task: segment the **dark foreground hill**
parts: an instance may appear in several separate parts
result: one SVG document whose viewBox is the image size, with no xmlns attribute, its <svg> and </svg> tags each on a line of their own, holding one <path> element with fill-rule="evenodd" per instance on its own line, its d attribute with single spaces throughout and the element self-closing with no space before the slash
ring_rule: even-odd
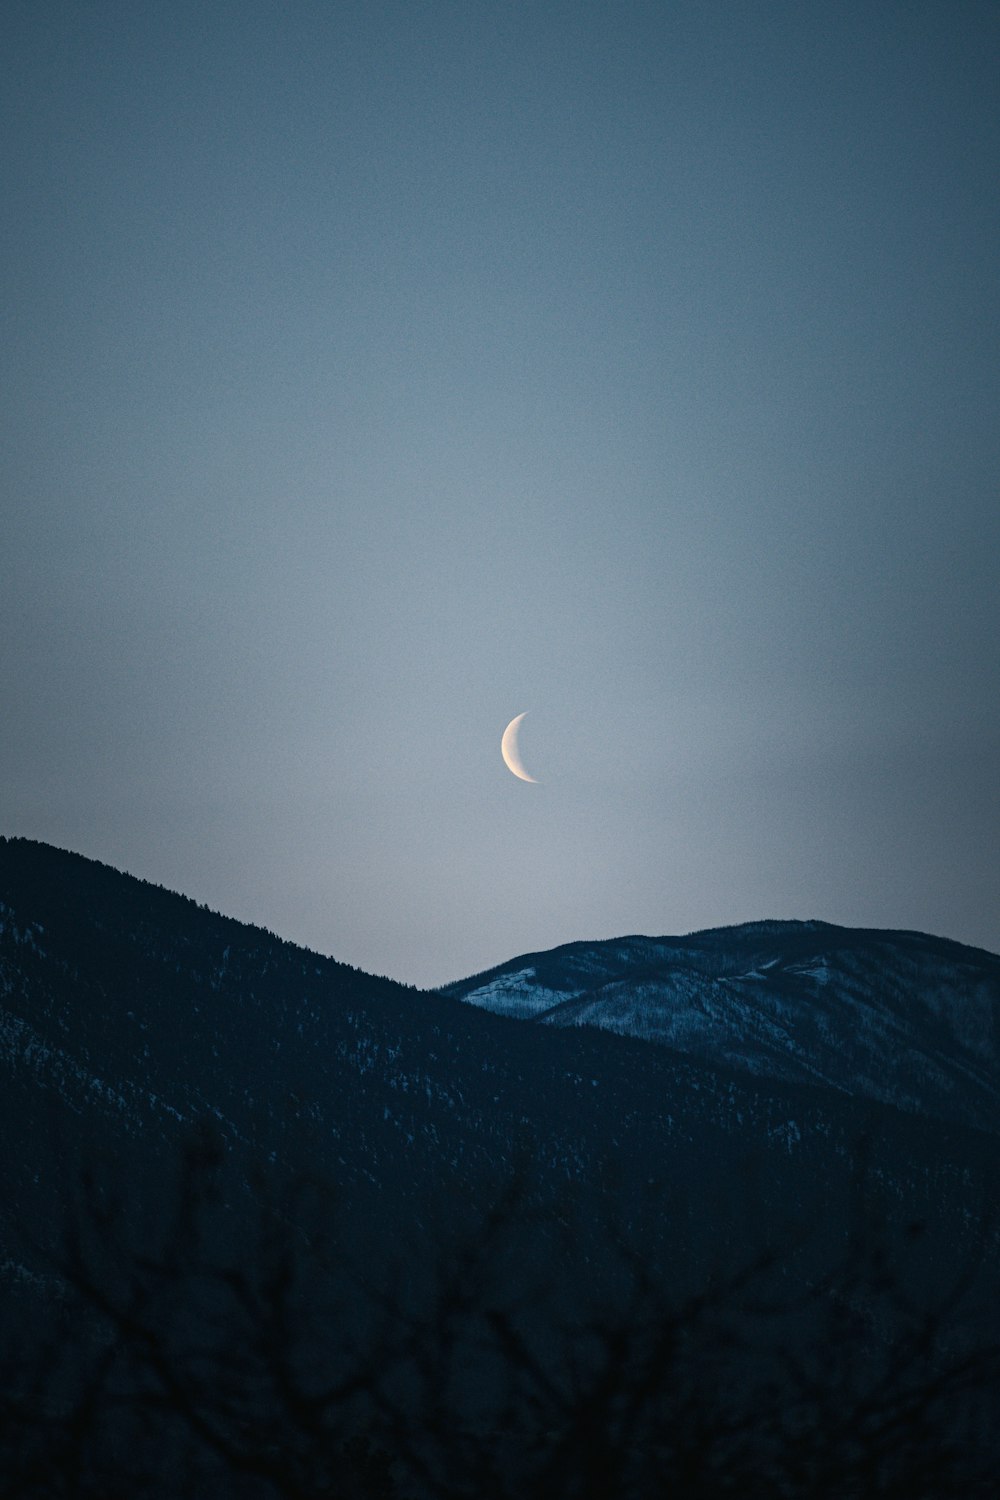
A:
<svg viewBox="0 0 1000 1500">
<path fill-rule="evenodd" d="M 998 1240 L 990 1214 L 996 1138 L 982 1128 L 992 1085 L 987 1056 L 962 1076 L 953 1039 L 976 1051 L 961 1018 L 928 1005 L 917 1053 L 940 1060 L 957 1104 L 943 1119 L 800 1068 L 747 1066 L 739 1050 L 665 1047 L 587 1027 L 536 1027 L 358 972 L 83 858 L 23 840 L 0 841 L 0 1038 L 2 1158 L 0 1253 L 7 1319 L 6 1434 L 0 1494 L 517 1494 L 642 1495 L 685 1473 L 689 1493 L 846 1494 L 934 1471 L 940 1495 L 988 1461 L 978 1414 L 994 1395 L 990 1311 L 996 1305 Z"/>
</svg>

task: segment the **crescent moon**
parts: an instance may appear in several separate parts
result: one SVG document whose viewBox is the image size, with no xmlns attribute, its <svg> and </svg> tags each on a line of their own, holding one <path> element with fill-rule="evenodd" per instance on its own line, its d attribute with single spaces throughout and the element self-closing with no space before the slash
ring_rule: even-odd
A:
<svg viewBox="0 0 1000 1500">
<path fill-rule="evenodd" d="M 504 732 L 501 742 L 501 752 L 507 768 L 517 777 L 523 781 L 537 784 L 537 779 L 528 774 L 524 767 L 519 754 L 517 739 L 520 726 L 526 714 L 522 713 L 511 720 Z"/>
</svg>

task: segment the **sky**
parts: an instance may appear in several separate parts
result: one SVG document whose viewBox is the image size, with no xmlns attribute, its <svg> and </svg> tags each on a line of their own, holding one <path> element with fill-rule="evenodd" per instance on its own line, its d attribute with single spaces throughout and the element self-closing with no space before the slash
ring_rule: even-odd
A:
<svg viewBox="0 0 1000 1500">
<path fill-rule="evenodd" d="M 923 930 L 1000 951 L 1000 294 L 1000 9 L 994 0 L 657 0 L 171 0 L 7 0 L 0 26 L 4 332 L 0 344 L 0 830 L 72 848 L 366 970 L 432 986 L 571 939 L 675 933 L 772 916 Z M 536 785 L 512 777 L 499 754 L 504 725 L 523 711 L 519 752 Z"/>
</svg>

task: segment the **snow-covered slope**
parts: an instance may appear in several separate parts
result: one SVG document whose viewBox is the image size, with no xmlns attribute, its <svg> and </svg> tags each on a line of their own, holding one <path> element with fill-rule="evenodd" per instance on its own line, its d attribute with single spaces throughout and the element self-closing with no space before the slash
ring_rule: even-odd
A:
<svg viewBox="0 0 1000 1500">
<path fill-rule="evenodd" d="M 444 987 L 443 993 L 494 1012 L 559 1027 L 592 1026 L 655 1042 L 693 1057 L 766 1077 L 817 1083 L 848 1094 L 889 1102 L 906 1111 L 1000 1131 L 1000 957 L 955 943 L 915 933 L 843 928 L 820 922 L 774 921 L 663 938 L 634 936 L 592 943 L 575 943 L 543 953 L 523 956 L 487 973 Z"/>
</svg>

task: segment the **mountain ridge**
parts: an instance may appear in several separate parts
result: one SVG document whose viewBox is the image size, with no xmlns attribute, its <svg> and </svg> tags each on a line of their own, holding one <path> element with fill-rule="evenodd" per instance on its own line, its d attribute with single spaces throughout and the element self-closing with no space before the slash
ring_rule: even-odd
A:
<svg viewBox="0 0 1000 1500">
<path fill-rule="evenodd" d="M 442 1194 L 452 1210 L 482 1208 L 527 1148 L 551 1195 L 612 1177 L 629 1203 L 661 1190 L 703 1206 L 684 1223 L 711 1225 L 705 1247 L 747 1234 L 747 1211 L 763 1234 L 771 1222 L 820 1219 L 848 1193 L 856 1143 L 872 1137 L 884 1180 L 906 1185 L 905 1200 L 961 1231 L 962 1216 L 988 1178 L 996 1140 L 968 1111 L 947 1120 L 901 1110 L 895 1102 L 836 1089 L 803 1074 L 785 1078 L 589 1025 L 528 1025 L 432 991 L 417 991 L 322 957 L 106 866 L 30 841 L 0 842 L 0 1120 L 5 1144 L 0 1201 L 0 1256 L 30 1266 L 15 1245 L 48 1240 L 83 1161 L 113 1162 L 137 1202 L 152 1195 L 194 1130 L 208 1125 L 247 1183 L 261 1170 L 322 1177 L 390 1244 L 397 1217 Z"/>
<path fill-rule="evenodd" d="M 416 1474 L 422 1474 L 431 1412 L 443 1464 L 465 1475 L 457 1489 L 419 1483 L 406 1497 L 478 1493 L 482 1476 L 538 1442 L 559 1447 L 569 1391 L 588 1430 L 614 1414 L 602 1349 L 629 1381 L 635 1354 L 656 1442 L 664 1398 L 692 1389 L 686 1369 L 715 1381 L 722 1348 L 733 1351 L 727 1377 L 767 1442 L 774 1401 L 770 1373 L 799 1361 L 817 1442 L 830 1430 L 823 1382 L 812 1396 L 812 1350 L 826 1371 L 832 1350 L 879 1389 L 898 1343 L 947 1315 L 922 1390 L 940 1389 L 936 1369 L 966 1371 L 966 1350 L 992 1349 L 1000 1258 L 995 1219 L 997 1137 L 968 1118 L 943 1119 L 803 1075 L 786 1077 L 578 1021 L 570 989 L 604 969 L 610 956 L 585 943 L 533 966 L 564 988 L 555 1015 L 574 1024 L 534 1024 L 356 970 L 105 865 L 34 842 L 0 840 L 0 1362 L 11 1398 L 6 1450 L 30 1477 L 68 1462 L 74 1480 L 58 1493 L 122 1494 L 112 1483 L 77 1484 L 75 1448 L 63 1442 L 69 1398 L 95 1461 L 111 1475 L 148 1448 L 160 1494 L 260 1495 L 257 1485 L 219 1490 L 216 1448 L 200 1452 L 201 1489 L 184 1487 L 188 1451 L 163 1403 L 163 1370 L 200 1435 L 204 1412 L 235 1422 L 233 1454 L 271 1463 L 282 1495 L 291 1452 L 323 1478 L 295 1495 L 329 1494 L 327 1428 L 316 1433 L 312 1391 L 361 1387 L 358 1405 L 335 1410 L 335 1432 L 376 1434 L 389 1454 L 404 1432 Z M 672 1348 L 678 1326 L 692 1334 L 691 1364 L 644 1367 L 657 1318 Z M 289 1359 L 305 1398 L 306 1426 L 288 1406 Z M 522 1418 L 510 1431 L 511 1349 Z M 632 977 L 648 954 L 618 940 Z M 647 1495 L 650 1485 L 606 1485 L 600 1493 Z M 909 1391 L 890 1378 L 887 1409 Z M 730 971 L 743 960 L 722 937 Z M 629 1465 L 649 1444 L 623 1449 Z"/>
<path fill-rule="evenodd" d="M 542 1026 L 591 1026 L 671 1047 L 710 1062 L 774 1078 L 813 1080 L 840 1091 L 896 1104 L 903 1109 L 995 1131 L 1000 1129 L 1000 956 L 953 941 L 911 931 L 844 927 L 811 919 L 807 921 L 767 920 L 673 936 L 633 935 L 594 942 L 578 941 L 550 950 L 525 954 L 440 989 L 442 995 Z"/>
</svg>

